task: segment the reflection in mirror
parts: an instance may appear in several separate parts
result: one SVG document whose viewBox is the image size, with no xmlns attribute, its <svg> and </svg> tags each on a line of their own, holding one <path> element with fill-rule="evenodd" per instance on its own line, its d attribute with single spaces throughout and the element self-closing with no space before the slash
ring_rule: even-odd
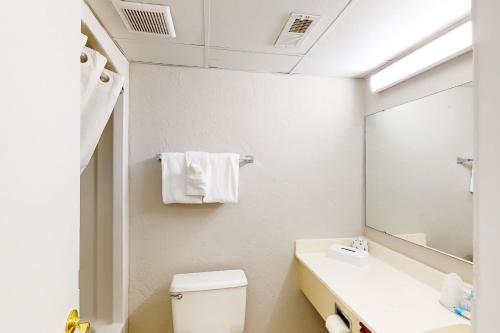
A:
<svg viewBox="0 0 500 333">
<path fill-rule="evenodd" d="M 430 247 L 472 262 L 473 235 L 472 212 L 472 191 L 473 101 L 472 84 L 466 84 L 366 117 L 366 222 L 368 226 L 418 244 Z"/>
</svg>

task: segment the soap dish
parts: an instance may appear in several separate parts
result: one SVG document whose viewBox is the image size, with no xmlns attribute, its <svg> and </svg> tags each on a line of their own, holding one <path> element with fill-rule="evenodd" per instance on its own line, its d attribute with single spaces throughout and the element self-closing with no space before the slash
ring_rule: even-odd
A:
<svg viewBox="0 0 500 333">
<path fill-rule="evenodd" d="M 327 256 L 333 258 L 358 266 L 364 266 L 368 264 L 369 253 L 366 251 L 343 245 L 339 244 L 334 244 L 329 247 L 327 252 Z"/>
</svg>

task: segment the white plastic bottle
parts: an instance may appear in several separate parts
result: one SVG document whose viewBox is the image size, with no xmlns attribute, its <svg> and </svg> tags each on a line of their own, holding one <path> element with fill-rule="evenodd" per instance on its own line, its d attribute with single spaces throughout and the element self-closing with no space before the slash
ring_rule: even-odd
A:
<svg viewBox="0 0 500 333">
<path fill-rule="evenodd" d="M 463 297 L 464 284 L 462 279 L 455 273 L 450 273 L 444 278 L 441 293 L 440 303 L 447 308 L 452 309 L 461 305 Z"/>
</svg>

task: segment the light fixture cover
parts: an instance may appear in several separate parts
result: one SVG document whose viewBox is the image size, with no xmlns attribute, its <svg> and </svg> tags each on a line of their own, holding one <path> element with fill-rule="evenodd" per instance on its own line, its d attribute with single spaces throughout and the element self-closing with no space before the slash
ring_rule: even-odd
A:
<svg viewBox="0 0 500 333">
<path fill-rule="evenodd" d="M 386 89 L 423 72 L 446 61 L 458 56 L 470 50 L 472 46 L 472 23 L 468 21 L 416 50 L 390 65 L 384 68 L 370 77 L 370 84 L 372 92 L 379 92 Z"/>
</svg>

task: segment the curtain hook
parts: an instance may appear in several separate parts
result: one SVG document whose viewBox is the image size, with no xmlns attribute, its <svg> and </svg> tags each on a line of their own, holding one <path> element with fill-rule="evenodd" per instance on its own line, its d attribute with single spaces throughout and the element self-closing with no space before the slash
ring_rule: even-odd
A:
<svg viewBox="0 0 500 333">
<path fill-rule="evenodd" d="M 100 77 L 101 82 L 106 83 L 110 81 L 110 77 L 107 74 L 103 73 L 102 73 Z"/>
<path fill-rule="evenodd" d="M 80 62 L 82 63 L 86 63 L 88 61 L 88 57 L 86 53 L 84 52 L 82 52 L 80 56 Z"/>
</svg>

